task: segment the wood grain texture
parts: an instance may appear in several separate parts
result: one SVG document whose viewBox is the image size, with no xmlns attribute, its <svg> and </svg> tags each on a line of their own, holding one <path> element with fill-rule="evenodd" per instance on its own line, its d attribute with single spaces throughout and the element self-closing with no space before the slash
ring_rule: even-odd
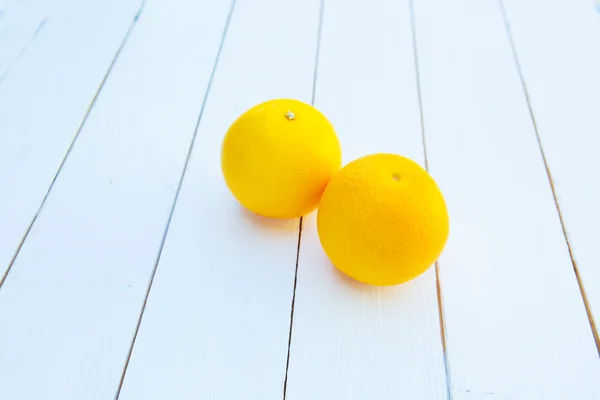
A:
<svg viewBox="0 0 600 400">
<path fill-rule="evenodd" d="M 233 399 L 282 400 L 285 374 L 298 237 L 298 220 L 271 220 L 259 218 L 241 208 L 226 188 L 220 169 L 221 142 L 226 131 L 238 116 L 253 105 L 269 99 L 284 97 L 311 102 L 319 13 L 319 1 L 238 0 L 198 132 L 191 160 L 185 177 L 121 393 L 120 399 L 199 399 L 228 400 Z"/>
<path fill-rule="evenodd" d="M 422 99 L 429 164 L 447 199 L 451 217 L 450 241 L 439 263 L 446 331 L 447 355 L 453 400 L 498 398 L 511 399 L 598 399 L 600 395 L 600 363 L 561 227 L 525 97 L 510 45 L 500 6 L 497 1 L 463 0 L 448 2 L 421 0 L 415 2 L 416 31 Z"/>
<path fill-rule="evenodd" d="M 72 141 L 77 132 L 104 77 L 140 5 L 140 0 L 120 0 L 79 2 L 74 0 L 53 2 L 52 15 L 44 22 L 43 30 L 28 47 L 15 66 L 0 84 L 0 201 L 0 282 L 39 208 Z M 36 10 L 30 10 L 33 14 L 47 15 Z"/>
<path fill-rule="evenodd" d="M 589 306 L 597 325 L 600 321 L 600 269 L 596 251 L 600 238 L 600 187 L 597 183 L 600 170 L 600 159 L 598 155 L 600 144 L 600 55 L 598 43 L 600 39 L 600 25 L 596 11 L 588 0 L 575 0 L 566 2 L 530 0 L 526 2 L 505 0 L 504 4 L 518 59 L 529 97 L 530 103 L 552 179 L 566 230 Z M 535 20 L 535 29 L 531 29 L 531 22 Z"/>
<path fill-rule="evenodd" d="M 0 292 L 1 347 L 0 368 L 0 398 L 9 400 L 32 399 L 112 399 L 117 389 L 164 231 L 214 62 L 229 7 L 228 2 L 148 1 L 109 77 L 51 193 Z M 73 75 L 89 66 L 79 63 L 79 69 L 70 71 Z M 40 140 L 45 136 L 40 127 L 36 137 Z M 49 108 L 41 117 L 52 112 L 52 104 L 46 103 Z M 58 112 L 64 103 L 55 99 Z M 104 42 L 104 33 L 95 40 Z M 30 109 L 17 107 L 23 113 Z M 60 85 L 53 81 L 45 84 Z"/>
<path fill-rule="evenodd" d="M 433 267 L 416 280 L 396 287 L 378 288 L 361 284 L 346 277 L 334 269 L 321 248 L 316 229 L 316 212 L 304 219 L 299 261 L 287 396 L 288 400 L 319 399 L 369 400 L 374 399 L 446 399 L 446 388 L 434 273 Z M 410 16 L 408 1 L 377 0 L 350 7 L 342 0 L 325 1 L 321 50 L 316 89 L 315 105 L 330 118 L 340 137 L 345 163 L 370 153 L 393 152 L 407 156 L 424 165 L 424 157 Z"/>
</svg>

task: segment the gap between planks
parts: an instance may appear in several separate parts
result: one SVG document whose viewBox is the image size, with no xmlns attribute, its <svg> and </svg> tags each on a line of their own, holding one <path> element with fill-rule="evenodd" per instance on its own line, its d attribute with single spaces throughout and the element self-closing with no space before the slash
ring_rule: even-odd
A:
<svg viewBox="0 0 600 400">
<path fill-rule="evenodd" d="M 594 320 L 580 275 L 564 220 L 562 212 L 555 188 L 551 172 L 544 150 L 541 137 L 531 103 L 528 90 L 522 70 L 508 18 L 503 0 L 498 0 L 500 9 L 516 67 L 526 100 L 541 156 L 543 161 L 548 181 L 551 189 L 554 202 L 558 215 L 570 258 L 588 320 L 594 338 L 599 357 L 600 355 L 600 336 Z"/>
<path fill-rule="evenodd" d="M 36 29 L 29 39 L 22 48 L 14 59 L 11 61 L 2 75 L 0 75 L 0 86 L 6 78 L 10 73 L 13 68 L 19 61 L 27 51 L 33 42 L 34 42 L 38 35 L 42 30 L 49 18 L 48 16 L 41 21 Z"/>
<path fill-rule="evenodd" d="M 23 246 L 30 232 L 42 210 L 61 172 L 85 125 L 90 114 L 94 107 L 99 96 L 100 95 L 109 76 L 129 38 L 134 27 L 143 11 L 147 0 L 142 0 L 140 6 L 121 43 L 114 55 L 110 65 L 105 74 L 101 82 L 99 87 L 91 101 L 73 138 L 45 194 L 39 207 L 24 234 L 4 274 L 0 279 L 0 291 L 18 257 Z M 34 36 L 41 30 L 47 20 L 46 18 L 38 28 Z"/>
<path fill-rule="evenodd" d="M 125 362 L 117 390 L 115 396 L 115 400 L 119 399 L 126 375 L 133 351 L 143 318 L 149 297 L 169 230 L 172 219 L 182 186 L 197 136 L 199 126 L 203 116 L 207 100 L 211 90 L 212 84 L 229 28 L 231 20 L 237 0 L 232 0 L 221 38 L 219 46 L 202 103 L 202 105 L 197 119 L 193 135 L 188 150 L 171 208 L 159 247 L 156 259 L 147 288 L 142 306 L 131 343 Z M 136 21 L 140 18 L 138 14 Z"/>
<path fill-rule="evenodd" d="M 295 265 L 293 289 L 290 316 L 289 332 L 287 354 L 284 379 L 283 392 L 283 400 L 286 400 L 287 392 L 288 375 L 291 352 L 292 332 L 293 328 L 294 314 L 298 273 L 298 269 L 301 245 L 303 217 L 300 217 L 299 224 L 297 250 Z M 314 106 L 315 102 L 317 78 L 318 78 L 318 70 L 320 54 L 323 19 L 324 9 L 324 4 L 325 0 L 320 0 L 319 16 L 316 46 L 315 63 L 314 68 L 312 90 L 311 101 L 311 105 Z"/>
<path fill-rule="evenodd" d="M 416 31 L 416 24 L 414 14 L 414 0 L 409 0 L 410 16 L 413 50 L 413 55 L 415 66 L 416 82 L 420 119 L 423 153 L 425 168 L 429 173 L 429 167 L 427 151 L 427 145 L 422 100 L 421 87 Z M 436 290 L 440 331 L 440 338 L 442 347 L 445 377 L 446 383 L 446 394 L 448 400 L 453 400 L 452 387 L 447 354 L 446 335 L 445 322 L 441 287 L 439 269 L 439 263 L 436 261 L 434 265 L 435 271 Z"/>
</svg>

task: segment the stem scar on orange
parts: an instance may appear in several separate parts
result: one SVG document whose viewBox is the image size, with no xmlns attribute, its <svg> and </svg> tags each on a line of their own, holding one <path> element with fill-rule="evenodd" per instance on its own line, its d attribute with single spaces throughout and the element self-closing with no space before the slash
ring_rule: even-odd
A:
<svg viewBox="0 0 600 400">
<path fill-rule="evenodd" d="M 311 105 L 292 99 L 275 99 L 258 104 L 244 113 L 231 125 L 223 140 L 221 154 L 221 168 L 226 183 L 233 196 L 246 208 L 265 217 L 283 218 L 301 217 L 316 209 L 322 194 L 330 179 L 341 166 L 341 150 L 339 141 L 332 125 L 323 114 Z"/>
<path fill-rule="evenodd" d="M 369 284 L 383 286 L 399 284 L 412 279 L 426 271 L 439 257 L 445 246 L 449 233 L 449 216 L 444 198 L 436 183 L 429 173 L 412 160 L 395 154 L 372 154 L 353 161 L 336 173 L 323 193 L 317 216 L 317 227 L 320 240 L 325 252 L 335 267 L 356 280 Z"/>
</svg>

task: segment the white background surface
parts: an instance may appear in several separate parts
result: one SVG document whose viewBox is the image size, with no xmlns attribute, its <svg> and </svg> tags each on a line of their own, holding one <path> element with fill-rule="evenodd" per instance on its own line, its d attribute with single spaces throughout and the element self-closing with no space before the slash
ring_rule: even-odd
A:
<svg viewBox="0 0 600 400">
<path fill-rule="evenodd" d="M 600 269 L 594 251 L 600 241 L 600 157 L 600 13 L 592 0 L 351 0 L 242 0 L 230 1 L 146 0 L 0 0 L 0 399 L 199 399 L 313 400 L 445 399 L 600 400 L 600 360 L 592 322 L 600 313 Z M 275 97 L 290 97 L 313 103 L 330 118 L 340 137 L 345 163 L 364 154 L 383 151 L 403 154 L 428 167 L 447 199 L 451 218 L 451 237 L 438 265 L 410 283 L 391 288 L 374 288 L 354 282 L 334 270 L 320 248 L 313 214 L 304 217 L 299 244 L 299 220 L 271 221 L 245 212 L 228 193 L 220 173 L 219 154 L 222 137 L 235 118 L 252 105 Z"/>
</svg>

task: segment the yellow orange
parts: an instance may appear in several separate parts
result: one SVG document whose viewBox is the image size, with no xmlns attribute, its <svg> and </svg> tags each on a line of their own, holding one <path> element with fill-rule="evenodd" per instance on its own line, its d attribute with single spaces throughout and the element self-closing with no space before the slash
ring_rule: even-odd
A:
<svg viewBox="0 0 600 400">
<path fill-rule="evenodd" d="M 440 255 L 445 245 L 449 232 L 449 217 L 445 201 L 436 183 L 426 170 L 410 159 L 394 154 L 373 154 L 351 162 L 335 174 L 323 194 L 317 216 L 317 225 L 319 237 L 325 252 L 336 268 L 358 281 L 374 285 L 394 285 L 413 279 L 428 269 Z"/>
<path fill-rule="evenodd" d="M 311 105 L 292 99 L 275 99 L 254 106 L 239 117 L 228 130 L 222 143 L 221 165 L 226 184 L 233 195 L 243 206 L 256 213 L 267 217 L 284 218 L 299 217 L 313 211 L 317 206 L 324 189 L 331 178 L 341 165 L 341 147 L 333 127 L 323 114 Z"/>
</svg>

